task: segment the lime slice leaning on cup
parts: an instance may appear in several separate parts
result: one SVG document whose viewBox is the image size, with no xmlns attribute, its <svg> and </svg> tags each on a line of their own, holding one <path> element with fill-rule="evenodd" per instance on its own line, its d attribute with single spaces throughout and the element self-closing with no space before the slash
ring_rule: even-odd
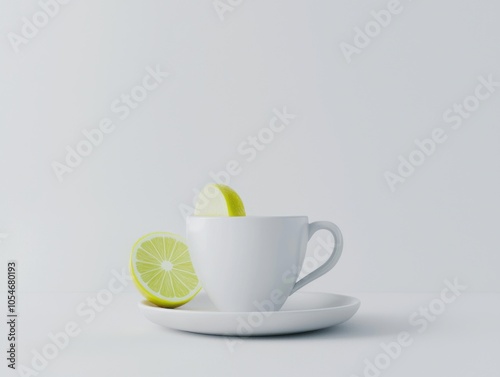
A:
<svg viewBox="0 0 500 377">
<path fill-rule="evenodd" d="M 155 232 L 144 236 L 137 241 L 133 247 L 130 260 L 130 269 L 133 280 L 138 289 L 147 300 L 161 307 L 173 308 L 184 304 L 191 300 L 200 291 L 201 287 L 191 262 L 188 247 L 182 237 L 171 233 L 163 232 Z"/>
</svg>

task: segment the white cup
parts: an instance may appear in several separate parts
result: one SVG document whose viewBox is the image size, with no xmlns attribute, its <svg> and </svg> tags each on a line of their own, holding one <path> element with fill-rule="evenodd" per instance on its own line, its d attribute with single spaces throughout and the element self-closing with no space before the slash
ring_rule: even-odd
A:
<svg viewBox="0 0 500 377">
<path fill-rule="evenodd" d="M 291 294 L 332 269 L 340 258 L 343 245 L 343 239 L 339 228 L 333 223 L 324 221 L 309 223 L 307 216 L 296 216 L 264 217 L 256 216 L 234 217 L 202 217 L 192 216 L 187 218 L 187 236 L 192 262 L 202 286 L 218 310 L 236 312 L 267 311 L 278 311 Z M 307 243 L 315 232 L 324 229 L 330 231 L 335 240 L 334 249 L 328 260 L 318 268 L 301 279 L 297 281 L 306 253 Z"/>
</svg>

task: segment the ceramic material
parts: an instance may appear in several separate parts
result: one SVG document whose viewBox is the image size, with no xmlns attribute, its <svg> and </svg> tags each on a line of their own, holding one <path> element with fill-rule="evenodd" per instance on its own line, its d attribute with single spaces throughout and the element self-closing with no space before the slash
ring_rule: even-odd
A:
<svg viewBox="0 0 500 377">
<path fill-rule="evenodd" d="M 216 309 L 206 294 L 202 292 L 191 302 L 177 309 L 167 309 L 158 307 L 146 301 L 139 302 L 139 307 L 144 316 L 154 323 L 168 328 L 190 332 L 215 335 L 238 336 L 261 336 L 296 333 L 316 330 L 339 324 L 348 320 L 355 314 L 360 305 L 360 301 L 353 297 L 327 293 L 298 292 L 289 298 L 280 311 L 274 312 L 221 312 Z"/>
<path fill-rule="evenodd" d="M 203 287 L 214 304 L 221 311 L 249 312 L 256 311 L 277 311 L 291 294 L 332 269 L 340 258 L 343 245 L 342 234 L 335 224 L 324 221 L 309 224 L 307 216 L 279 217 L 194 217 L 187 218 L 187 238 L 193 265 Z M 334 250 L 328 260 L 320 267 L 296 282 L 304 260 L 308 241 L 317 230 L 329 230 L 335 238 Z"/>
</svg>

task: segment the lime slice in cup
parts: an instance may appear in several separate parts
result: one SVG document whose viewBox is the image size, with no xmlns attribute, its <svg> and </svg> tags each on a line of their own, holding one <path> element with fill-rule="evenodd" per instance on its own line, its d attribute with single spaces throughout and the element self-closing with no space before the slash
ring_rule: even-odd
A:
<svg viewBox="0 0 500 377">
<path fill-rule="evenodd" d="M 228 186 L 220 184 L 207 184 L 198 196 L 195 206 L 194 216 L 199 216 L 244 216 L 246 215 L 243 203 L 240 197 L 233 189 Z"/>
<path fill-rule="evenodd" d="M 201 288 L 190 259 L 189 251 L 185 241 L 181 236 L 165 232 L 155 232 L 144 236 L 137 241 L 133 247 L 130 260 L 130 269 L 133 280 L 141 294 L 149 301 L 161 307 L 173 308 L 184 304 L 194 298 Z"/>
</svg>

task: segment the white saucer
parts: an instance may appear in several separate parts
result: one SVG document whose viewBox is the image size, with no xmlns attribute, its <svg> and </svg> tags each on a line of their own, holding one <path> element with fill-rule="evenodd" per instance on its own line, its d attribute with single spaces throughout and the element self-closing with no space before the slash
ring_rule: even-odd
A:
<svg viewBox="0 0 500 377">
<path fill-rule="evenodd" d="M 146 318 L 159 325 L 169 328 L 183 331 L 206 334 L 233 336 L 256 336 L 286 334 L 303 332 L 321 329 L 345 322 L 355 314 L 360 305 L 360 301 L 353 297 L 327 293 L 298 292 L 290 296 L 280 311 L 274 312 L 220 312 L 216 310 L 205 293 L 201 292 L 189 303 L 179 308 L 173 309 L 160 308 L 146 301 L 139 302 L 139 307 Z"/>
</svg>

